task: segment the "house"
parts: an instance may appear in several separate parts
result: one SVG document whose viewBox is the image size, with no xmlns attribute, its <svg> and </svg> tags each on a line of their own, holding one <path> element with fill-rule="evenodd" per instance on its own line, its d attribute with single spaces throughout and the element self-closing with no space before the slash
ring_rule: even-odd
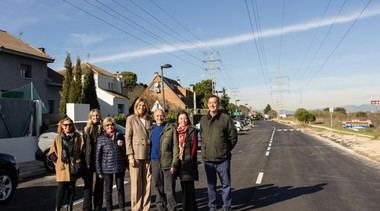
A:
<svg viewBox="0 0 380 211">
<path fill-rule="evenodd" d="M 186 88 L 181 85 L 180 80 L 174 80 L 163 76 L 164 90 L 166 108 L 178 108 L 182 109 L 193 108 L 193 93 L 190 89 Z M 153 102 L 158 101 L 162 107 L 161 79 L 161 76 L 157 73 L 155 73 L 153 79 L 145 90 L 144 95 Z"/>
<path fill-rule="evenodd" d="M 94 78 L 98 100 L 102 116 L 111 116 L 119 114 L 128 114 L 129 107 L 128 105 L 128 101 L 127 97 L 122 94 L 122 82 L 119 77 L 118 73 L 115 74 L 87 62 L 80 65 L 83 72 L 86 68 L 92 70 L 94 74 Z"/>
<path fill-rule="evenodd" d="M 0 78 L 2 78 L 2 82 L 0 84 L 0 94 L 21 87 L 32 84 L 43 102 L 49 113 L 54 113 L 58 112 L 59 106 L 59 91 L 62 85 L 63 77 L 47 66 L 48 63 L 52 63 L 54 59 L 46 53 L 44 48 L 35 48 L 16 37 L 5 31 L 0 30 Z M 26 96 L 18 96 L 21 98 L 29 98 Z"/>
</svg>

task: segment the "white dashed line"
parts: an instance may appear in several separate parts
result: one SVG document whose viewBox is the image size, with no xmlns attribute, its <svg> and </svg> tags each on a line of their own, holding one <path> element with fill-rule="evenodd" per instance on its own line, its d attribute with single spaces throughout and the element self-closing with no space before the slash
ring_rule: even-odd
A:
<svg viewBox="0 0 380 211">
<path fill-rule="evenodd" d="M 265 156 L 269 156 L 269 153 L 271 152 L 267 151 L 266 152 Z"/>
<path fill-rule="evenodd" d="M 256 184 L 261 184 L 263 178 L 264 172 L 260 172 L 258 175 L 256 182 Z"/>
</svg>

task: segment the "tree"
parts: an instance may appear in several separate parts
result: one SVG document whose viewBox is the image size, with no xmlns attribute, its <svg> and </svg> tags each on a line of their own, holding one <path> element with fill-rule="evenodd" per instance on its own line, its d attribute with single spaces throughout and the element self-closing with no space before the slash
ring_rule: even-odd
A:
<svg viewBox="0 0 380 211">
<path fill-rule="evenodd" d="M 69 102 L 69 94 L 71 91 L 71 82 L 73 78 L 72 73 L 72 64 L 70 56 L 70 54 L 68 53 L 65 60 L 64 67 L 65 68 L 64 79 L 62 88 L 60 92 L 60 104 L 59 111 L 63 113 L 66 113 L 66 103 Z"/>
<path fill-rule="evenodd" d="M 137 75 L 135 73 L 127 71 L 124 71 L 120 73 L 122 80 L 123 83 L 125 88 L 128 90 L 129 90 L 133 89 L 136 85 L 137 79 Z"/>
<path fill-rule="evenodd" d="M 224 87 L 222 89 L 222 96 L 220 98 L 220 105 L 223 112 L 227 112 L 229 111 L 228 106 L 230 98 L 226 93 L 226 91 Z"/>
<path fill-rule="evenodd" d="M 195 84 L 194 89 L 196 93 L 197 107 L 198 108 L 207 108 L 207 103 L 208 97 L 212 95 L 212 80 L 208 79 L 209 80 L 202 80 L 202 81 Z"/>
<path fill-rule="evenodd" d="M 314 122 L 316 119 L 315 115 L 306 110 L 307 109 L 302 108 L 298 108 L 295 113 L 294 115 L 297 119 L 298 120 L 305 123 Z"/>
<path fill-rule="evenodd" d="M 270 105 L 271 104 L 267 104 L 267 105 L 264 110 L 264 114 L 268 114 L 272 109 Z"/>
<path fill-rule="evenodd" d="M 93 71 L 89 69 L 86 67 L 84 71 L 83 86 L 83 103 L 89 104 L 90 105 L 90 109 L 96 108 L 100 109 L 99 104 L 97 96 L 94 78 Z"/>
<path fill-rule="evenodd" d="M 72 103 L 82 103 L 83 98 L 82 85 L 82 76 L 81 61 L 79 57 L 78 56 L 74 71 L 74 77 L 72 83 L 71 89 L 69 95 L 69 102 Z"/>
<path fill-rule="evenodd" d="M 342 114 L 346 115 L 346 109 L 342 107 L 336 107 L 334 110 L 334 112 L 342 113 Z"/>
</svg>

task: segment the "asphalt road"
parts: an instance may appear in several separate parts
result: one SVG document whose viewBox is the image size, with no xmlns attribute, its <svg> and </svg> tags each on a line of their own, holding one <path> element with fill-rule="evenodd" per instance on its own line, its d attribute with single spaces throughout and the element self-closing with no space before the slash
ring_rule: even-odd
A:
<svg viewBox="0 0 380 211">
<path fill-rule="evenodd" d="M 335 144 L 319 140 L 287 126 L 269 121 L 258 121 L 253 129 L 244 134 L 239 135 L 239 141 L 233 152 L 232 164 L 233 198 L 233 210 L 298 211 L 319 210 L 330 211 L 375 211 L 380 210 L 380 170 L 379 165 L 354 155 Z M 54 210 L 56 185 L 54 175 L 50 175 L 35 179 L 19 184 L 14 200 L 6 206 L 0 206 L 0 210 L 5 211 L 12 210 Z M 201 211 L 208 210 L 207 203 L 207 185 L 203 166 L 201 162 L 199 166 L 200 179 L 196 184 L 197 203 Z M 82 192 L 80 186 L 77 193 L 75 210 L 81 210 L 81 200 Z M 125 184 L 127 207 L 130 208 L 130 185 Z M 177 195 L 180 202 L 180 186 L 177 184 Z M 117 197 L 114 190 L 114 205 L 117 205 Z M 222 204 L 220 196 L 218 202 L 220 209 Z M 81 185 L 82 181 L 80 179 L 77 184 Z M 181 205 L 179 201 L 179 211 Z"/>
</svg>

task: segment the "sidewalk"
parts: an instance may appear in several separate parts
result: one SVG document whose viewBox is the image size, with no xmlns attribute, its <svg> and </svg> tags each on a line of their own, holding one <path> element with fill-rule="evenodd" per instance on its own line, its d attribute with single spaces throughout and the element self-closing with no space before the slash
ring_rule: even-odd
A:
<svg viewBox="0 0 380 211">
<path fill-rule="evenodd" d="M 36 177 L 42 175 L 47 174 L 48 172 L 44 166 L 43 162 L 35 160 L 33 161 L 18 163 L 19 167 L 19 181 L 22 182 L 30 178 Z"/>
</svg>

